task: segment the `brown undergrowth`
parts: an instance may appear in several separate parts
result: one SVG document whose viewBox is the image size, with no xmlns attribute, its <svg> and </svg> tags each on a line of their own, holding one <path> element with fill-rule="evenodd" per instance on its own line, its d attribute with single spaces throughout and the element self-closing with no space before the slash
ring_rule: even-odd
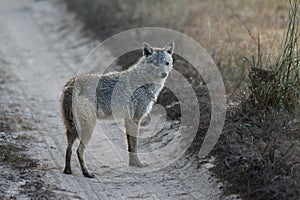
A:
<svg viewBox="0 0 300 200">
<path fill-rule="evenodd" d="M 274 59 L 272 67 L 267 68 L 262 61 L 263 57 L 263 53 L 258 42 L 258 47 L 257 56 L 246 60 L 251 66 L 250 81 L 250 89 L 251 95 L 237 107 L 229 110 L 226 123 L 223 134 L 215 148 L 213 154 L 217 156 L 216 165 L 213 170 L 218 177 L 227 182 L 224 190 L 228 193 L 238 193 L 245 199 L 298 199 L 300 195 L 300 147 L 299 104 L 300 84 L 299 77 L 300 73 L 298 40 L 299 34 L 299 0 L 290 0 L 290 6 L 289 21 L 287 27 L 285 36 L 279 54 Z"/>
</svg>

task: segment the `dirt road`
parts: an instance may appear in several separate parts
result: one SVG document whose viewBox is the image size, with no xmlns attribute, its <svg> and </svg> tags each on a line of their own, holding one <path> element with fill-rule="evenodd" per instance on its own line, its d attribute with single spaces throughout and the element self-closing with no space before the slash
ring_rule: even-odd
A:
<svg viewBox="0 0 300 200">
<path fill-rule="evenodd" d="M 27 132 L 39 141 L 31 140 L 30 151 L 30 156 L 38 160 L 44 174 L 41 178 L 45 183 L 54 186 L 55 199 L 167 199 L 218 199 L 220 194 L 217 184 L 208 171 L 208 165 L 198 166 L 192 157 L 183 158 L 165 168 L 145 173 L 137 173 L 122 171 L 127 156 L 120 155 L 116 162 L 123 159 L 124 162 L 116 163 L 115 167 L 111 167 L 115 156 L 109 156 L 118 154 L 108 139 L 95 136 L 88 150 L 87 156 L 87 162 L 90 168 L 96 175 L 95 179 L 83 178 L 77 159 L 73 154 L 73 175 L 66 175 L 62 173 L 64 162 L 66 140 L 59 110 L 60 91 L 65 82 L 75 74 L 77 69 L 84 57 L 99 42 L 90 38 L 81 31 L 82 24 L 75 20 L 75 16 L 67 11 L 62 1 L 42 1 L 24 0 L 20 1 L 0 0 L 0 58 L 5 60 L 7 66 L 4 70 L 16 79 L 9 87 L 19 95 L 18 102 L 32 116 L 37 120 L 38 131 Z M 19 199 L 23 198 L 16 192 L 15 197 Z M 19 190 L 15 186 L 11 186 L 11 190 Z"/>
</svg>

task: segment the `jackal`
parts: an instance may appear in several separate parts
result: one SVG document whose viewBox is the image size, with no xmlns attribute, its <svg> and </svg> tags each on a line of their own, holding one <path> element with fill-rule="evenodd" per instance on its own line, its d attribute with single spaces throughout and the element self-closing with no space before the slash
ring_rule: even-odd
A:
<svg viewBox="0 0 300 200">
<path fill-rule="evenodd" d="M 137 63 L 132 66 L 127 70 L 120 72 L 113 72 L 105 74 L 83 74 L 75 77 L 68 81 L 64 87 L 61 99 L 61 109 L 67 137 L 67 146 L 64 173 L 71 174 L 71 156 L 73 143 L 78 138 L 80 142 L 77 152 L 83 175 L 87 177 L 93 178 L 94 174 L 88 170 L 83 157 L 84 149 L 91 137 L 95 125 L 96 119 L 106 119 L 110 120 L 117 119 L 124 119 L 125 123 L 125 129 L 127 140 L 129 156 L 129 165 L 140 167 L 146 166 L 146 164 L 140 161 L 137 154 L 137 138 L 139 131 L 140 122 L 150 111 L 159 94 L 163 87 L 167 77 L 172 68 L 173 64 L 172 56 L 174 48 L 174 42 L 172 41 L 163 48 L 154 48 L 145 42 L 143 45 L 143 55 Z"/>
</svg>

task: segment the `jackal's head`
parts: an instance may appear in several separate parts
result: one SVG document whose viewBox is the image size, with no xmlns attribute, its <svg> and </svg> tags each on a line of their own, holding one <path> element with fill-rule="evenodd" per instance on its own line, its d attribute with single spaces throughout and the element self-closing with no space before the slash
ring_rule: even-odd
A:
<svg viewBox="0 0 300 200">
<path fill-rule="evenodd" d="M 151 73 L 151 74 L 157 78 L 165 79 L 168 75 L 171 70 L 173 65 L 173 61 L 172 56 L 174 48 L 174 42 L 172 41 L 163 48 L 155 48 L 151 47 L 148 43 L 144 43 L 143 46 L 143 53 L 145 57 L 146 71 Z"/>
</svg>

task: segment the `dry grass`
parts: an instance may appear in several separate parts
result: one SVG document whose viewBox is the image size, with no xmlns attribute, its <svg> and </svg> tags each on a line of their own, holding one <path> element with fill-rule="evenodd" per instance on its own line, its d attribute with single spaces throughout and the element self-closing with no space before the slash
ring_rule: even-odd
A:
<svg viewBox="0 0 300 200">
<path fill-rule="evenodd" d="M 260 39 L 260 47 L 265 55 L 263 61 L 265 67 L 270 65 L 271 57 L 277 55 L 284 33 L 284 29 L 286 26 L 288 14 L 288 2 L 284 0 L 278 1 L 261 1 L 257 0 L 251 1 L 236 0 L 230 1 L 222 1 L 215 0 L 211 1 L 206 1 L 196 4 L 196 1 L 190 1 L 197 6 L 192 6 L 190 13 L 193 18 L 186 24 L 185 33 L 190 35 L 202 44 L 214 59 L 217 65 L 223 73 L 226 84 L 227 93 L 232 94 L 238 88 L 238 94 L 242 94 L 247 85 L 247 75 L 249 71 L 249 66 L 245 64 L 244 56 L 256 55 L 258 42 L 258 34 Z"/>
<path fill-rule="evenodd" d="M 265 55 L 263 55 L 264 51 L 261 49 L 260 40 L 258 40 L 257 55 L 251 57 L 251 59 L 246 58 L 246 60 L 251 67 L 250 80 L 251 99 L 255 105 L 265 110 L 267 109 L 274 108 L 288 111 L 295 114 L 295 113 L 299 112 L 299 107 L 300 81 L 299 77 L 300 73 L 300 69 L 299 40 L 298 41 L 299 33 L 299 7 L 300 1 L 296 0 L 291 0 L 288 21 L 286 27 L 284 36 L 277 55 L 274 60 L 270 61 L 271 66 L 264 62 L 263 63 Z"/>
<path fill-rule="evenodd" d="M 67 1 L 70 8 L 74 9 L 82 16 L 88 27 L 92 28 L 97 34 L 102 39 L 122 31 L 132 28 L 148 26 L 160 26 L 169 28 L 183 32 L 190 36 L 201 44 L 210 54 L 223 74 L 226 84 L 226 89 L 228 93 L 244 94 L 247 83 L 245 80 L 249 71 L 249 67 L 244 61 L 245 56 L 255 55 L 257 51 L 258 34 L 260 38 L 260 47 L 264 53 L 264 66 L 268 66 L 273 57 L 277 55 L 287 22 L 289 4 L 287 0 L 272 0 L 268 1 L 254 0 L 250 1 L 242 0 L 233 0 L 229 1 L 221 0 L 207 0 L 201 1 L 195 0 L 181 1 L 177 0 L 157 1 L 153 0 L 147 1 L 134 1 L 136 0 L 122 1 L 114 0 L 109 2 L 101 0 L 89 0 L 85 1 Z M 234 98 L 238 95 L 232 95 Z"/>
</svg>

